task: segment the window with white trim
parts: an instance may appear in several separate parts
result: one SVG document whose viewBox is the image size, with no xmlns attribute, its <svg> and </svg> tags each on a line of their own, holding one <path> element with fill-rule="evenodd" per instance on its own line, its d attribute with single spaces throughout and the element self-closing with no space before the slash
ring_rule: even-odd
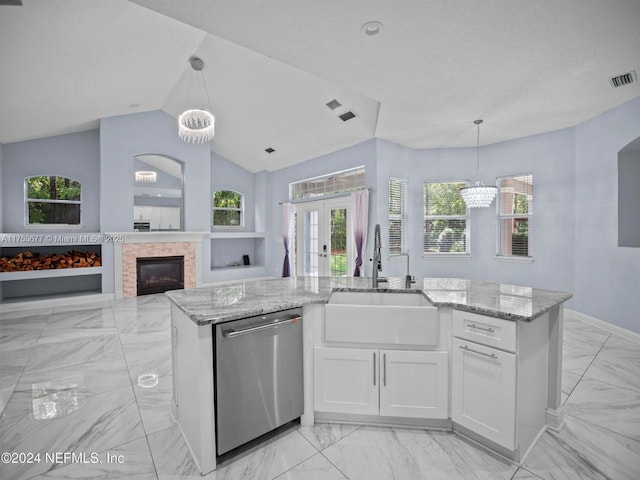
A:
<svg viewBox="0 0 640 480">
<path fill-rule="evenodd" d="M 69 178 L 60 176 L 34 176 L 25 179 L 26 225 L 81 225 L 81 184 Z"/>
<path fill-rule="evenodd" d="M 532 257 L 531 244 L 533 204 L 533 176 L 529 174 L 501 177 L 497 179 L 498 187 L 497 204 L 498 218 L 497 256 L 518 257 Z"/>
<path fill-rule="evenodd" d="M 299 200 L 320 197 L 327 197 L 340 194 L 347 193 L 365 188 L 365 166 L 358 167 L 308 179 L 290 183 L 290 200 Z"/>
<path fill-rule="evenodd" d="M 222 190 L 214 193 L 213 200 L 213 227 L 241 227 L 244 225 L 243 206 L 243 196 L 241 193 L 229 190 Z"/>
<path fill-rule="evenodd" d="M 389 180 L 388 212 L 389 230 L 389 256 L 405 255 L 407 251 L 407 190 L 408 180 L 400 178 L 390 177 Z"/>
<path fill-rule="evenodd" d="M 468 240 L 469 224 L 468 210 L 460 193 L 460 189 L 466 186 L 466 182 L 424 182 L 424 227 L 423 254 L 428 255 L 452 255 L 469 254 L 469 244 Z"/>
</svg>

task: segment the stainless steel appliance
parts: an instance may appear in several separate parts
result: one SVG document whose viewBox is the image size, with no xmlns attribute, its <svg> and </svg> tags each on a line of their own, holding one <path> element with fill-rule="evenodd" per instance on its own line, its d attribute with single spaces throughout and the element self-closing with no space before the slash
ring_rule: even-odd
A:
<svg viewBox="0 0 640 480">
<path fill-rule="evenodd" d="M 303 412 L 303 366 L 302 335 L 302 308 L 297 308 L 219 324 L 215 326 L 216 426 L 217 454 L 221 455 L 284 424 L 300 417 Z"/>
</svg>

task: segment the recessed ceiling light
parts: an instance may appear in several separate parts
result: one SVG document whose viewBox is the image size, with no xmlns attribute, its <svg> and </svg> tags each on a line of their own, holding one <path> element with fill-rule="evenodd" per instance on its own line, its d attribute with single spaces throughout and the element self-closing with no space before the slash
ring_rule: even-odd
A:
<svg viewBox="0 0 640 480">
<path fill-rule="evenodd" d="M 275 153 L 275 149 L 274 149 L 270 147 L 269 147 L 265 149 L 265 153 L 266 152 L 269 154 L 273 153 L 274 151 Z"/>
<path fill-rule="evenodd" d="M 370 21 L 361 26 L 361 32 L 368 36 L 372 36 L 377 35 L 381 33 L 383 29 L 383 23 L 376 21 Z"/>
<path fill-rule="evenodd" d="M 163 195 L 161 194 L 157 194 L 157 197 L 161 197 Z"/>
</svg>

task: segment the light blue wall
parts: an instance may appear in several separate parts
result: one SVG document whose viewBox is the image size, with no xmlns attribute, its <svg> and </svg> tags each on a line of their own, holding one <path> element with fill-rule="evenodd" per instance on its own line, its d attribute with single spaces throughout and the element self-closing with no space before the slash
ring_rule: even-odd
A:
<svg viewBox="0 0 640 480">
<path fill-rule="evenodd" d="M 83 227 L 80 231 L 95 232 L 100 231 L 100 210 L 99 206 L 100 174 L 99 135 L 98 131 L 83 132 L 3 145 L 2 175 L 1 175 L 3 202 L 3 231 L 8 232 L 34 231 L 24 228 L 24 181 L 26 177 L 37 175 L 53 175 L 64 176 L 79 181 L 82 186 L 82 197 L 81 220 Z"/>
<path fill-rule="evenodd" d="M 133 201 L 134 167 L 133 158 L 137 155 L 149 153 L 169 156 L 183 163 L 184 167 L 185 197 L 185 230 L 194 231 L 210 231 L 210 225 L 210 145 L 193 145 L 182 142 L 177 135 L 177 123 L 175 119 L 161 111 L 110 117 L 101 120 L 100 133 L 100 162 L 101 179 L 100 190 L 101 220 L 102 232 L 133 232 Z"/>
<path fill-rule="evenodd" d="M 482 147 L 480 151 L 480 180 L 489 185 L 495 185 L 496 177 L 532 173 L 534 181 L 534 214 L 532 222 L 532 249 L 534 261 L 530 263 L 496 261 L 497 213 L 495 203 L 488 209 L 470 209 L 470 258 L 439 258 L 423 256 L 423 182 L 428 181 L 476 181 L 476 148 L 414 150 L 378 139 L 377 159 L 378 177 L 378 220 L 382 227 L 384 257 L 383 274 L 402 277 L 406 272 L 406 257 L 389 261 L 387 253 L 388 235 L 387 203 L 388 181 L 391 176 L 408 179 L 408 242 L 411 274 L 420 277 L 432 276 L 457 277 L 571 291 L 573 286 L 573 167 L 574 138 L 572 129 L 567 129 Z"/>
<path fill-rule="evenodd" d="M 371 275 L 371 266 L 368 260 L 371 256 L 373 241 L 373 230 L 377 216 L 376 208 L 377 204 L 376 140 L 370 140 L 360 144 L 282 169 L 269 174 L 269 196 L 267 212 L 268 234 L 267 248 L 268 274 L 277 277 L 281 276 L 284 254 L 282 238 L 282 209 L 279 203 L 289 200 L 289 183 L 363 165 L 366 167 L 366 186 L 376 188 L 370 195 L 369 210 L 370 224 L 367 246 L 365 250 L 364 259 L 365 275 Z"/>
<path fill-rule="evenodd" d="M 640 135 L 640 98 L 635 99 L 575 127 L 576 145 L 575 168 L 575 273 L 574 305 L 576 310 L 613 324 L 640 333 L 639 313 L 640 309 L 640 248 L 617 247 L 617 190 L 618 174 L 617 170 L 618 152 Z"/>
</svg>

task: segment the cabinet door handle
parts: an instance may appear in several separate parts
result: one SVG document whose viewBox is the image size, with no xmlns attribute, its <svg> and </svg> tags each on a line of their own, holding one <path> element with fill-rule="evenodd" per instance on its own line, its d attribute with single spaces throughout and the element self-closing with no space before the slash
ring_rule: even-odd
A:
<svg viewBox="0 0 640 480">
<path fill-rule="evenodd" d="M 460 346 L 461 349 L 471 352 L 488 357 L 492 358 L 493 359 L 497 359 L 498 357 L 494 354 L 489 354 L 479 351 L 472 349 L 466 346 Z"/>
<path fill-rule="evenodd" d="M 494 333 L 495 331 L 494 329 L 489 327 L 489 328 L 480 327 L 475 324 L 469 324 L 469 327 L 475 329 L 485 331 L 490 333 Z"/>
<path fill-rule="evenodd" d="M 386 386 L 386 369 L 387 371 L 386 364 L 386 354 L 387 353 L 383 354 L 383 386 L 387 387 Z"/>
<path fill-rule="evenodd" d="M 373 356 L 373 385 L 376 386 L 376 354 L 374 351 Z"/>
</svg>

